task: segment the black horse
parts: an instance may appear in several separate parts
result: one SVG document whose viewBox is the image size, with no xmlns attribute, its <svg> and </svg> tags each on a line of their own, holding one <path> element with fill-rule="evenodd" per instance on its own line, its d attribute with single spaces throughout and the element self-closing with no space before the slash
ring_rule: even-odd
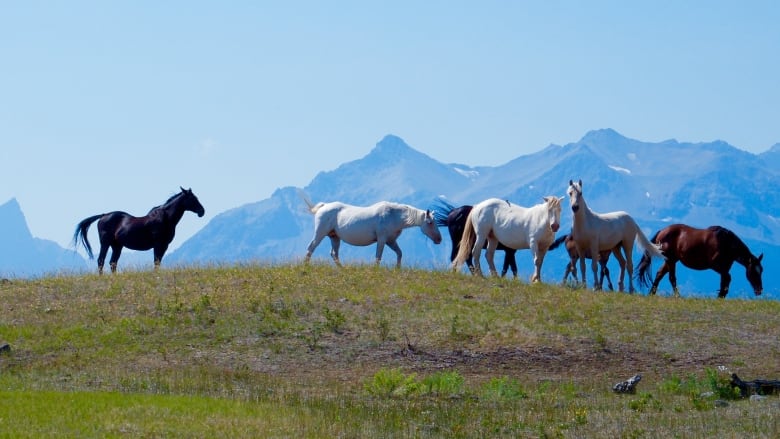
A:
<svg viewBox="0 0 780 439">
<path fill-rule="evenodd" d="M 181 192 L 171 197 L 162 205 L 152 208 L 146 216 L 136 217 L 121 211 L 116 211 L 92 216 L 85 219 L 78 224 L 73 238 L 74 247 L 80 241 L 83 245 L 90 259 L 93 259 L 93 253 L 87 237 L 89 226 L 98 219 L 98 230 L 100 242 L 100 250 L 97 262 L 99 274 L 102 274 L 107 252 L 110 246 L 112 250 L 110 265 L 112 273 L 116 272 L 117 265 L 123 246 L 136 251 L 154 249 L 154 267 L 158 268 L 165 253 L 175 234 L 175 228 L 185 211 L 191 211 L 201 217 L 205 214 L 205 210 L 191 189 L 181 188 Z"/>
<path fill-rule="evenodd" d="M 757 257 L 753 255 L 744 242 L 731 231 L 721 226 L 712 226 L 705 229 L 700 229 L 681 224 L 673 224 L 662 229 L 655 234 L 650 241 L 659 246 L 666 259 L 656 274 L 649 291 L 650 296 L 655 294 L 660 281 L 668 273 L 675 297 L 679 295 L 676 276 L 676 262 L 680 262 L 686 267 L 697 270 L 711 269 L 720 274 L 721 279 L 718 298 L 726 298 L 731 280 L 729 272 L 735 261 L 746 268 L 746 277 L 753 288 L 756 297 L 762 294 L 763 253 Z M 650 285 L 651 275 L 650 255 L 645 254 L 637 266 L 637 276 L 641 286 Z"/>
<path fill-rule="evenodd" d="M 463 235 L 467 218 L 473 206 L 469 205 L 465 205 L 458 207 L 452 205 L 440 198 L 437 198 L 435 203 L 432 207 L 435 217 L 437 226 L 447 227 L 452 241 L 452 249 L 450 261 L 453 261 L 458 253 L 461 239 Z M 501 277 L 505 276 L 510 268 L 515 278 L 517 277 L 517 268 L 515 254 L 517 250 L 505 246 L 499 242 L 497 249 L 505 252 L 504 262 Z M 470 270 L 473 270 L 473 261 L 471 256 L 469 256 L 466 263 Z"/>
</svg>

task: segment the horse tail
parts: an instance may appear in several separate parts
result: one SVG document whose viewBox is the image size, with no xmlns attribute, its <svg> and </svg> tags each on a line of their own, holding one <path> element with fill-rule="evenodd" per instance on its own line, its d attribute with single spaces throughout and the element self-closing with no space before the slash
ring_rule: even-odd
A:
<svg viewBox="0 0 780 439">
<path fill-rule="evenodd" d="M 73 244 L 75 248 L 79 242 L 83 245 L 88 255 L 89 259 L 93 259 L 93 252 L 90 244 L 88 240 L 87 233 L 89 228 L 92 223 L 102 217 L 105 214 L 99 214 L 87 218 L 81 221 L 76 227 L 73 238 Z"/>
<path fill-rule="evenodd" d="M 467 217 L 462 237 L 459 244 L 459 249 L 456 257 L 453 263 L 453 270 L 456 270 L 464 264 L 471 254 L 476 241 L 476 233 L 473 224 L 471 220 L 472 210 Z"/>
<path fill-rule="evenodd" d="M 307 207 L 307 211 L 312 214 L 314 214 L 326 203 L 321 202 L 314 204 L 308 196 L 302 189 L 298 188 L 297 192 L 300 198 L 306 203 Z"/>
<path fill-rule="evenodd" d="M 641 230 L 635 222 L 636 228 L 636 240 L 641 248 L 646 252 L 644 253 L 650 257 L 657 257 L 661 258 L 665 260 L 666 256 L 661 252 L 660 245 L 652 243 Z M 657 233 L 653 238 L 654 241 L 657 236 Z"/>
<path fill-rule="evenodd" d="M 651 270 L 652 256 L 650 252 L 646 251 L 640 261 L 636 267 L 637 274 L 635 276 L 639 283 L 640 287 L 647 288 L 651 283 L 652 279 Z M 655 241 L 660 231 L 654 234 L 650 241 L 651 243 Z"/>
<path fill-rule="evenodd" d="M 549 247 L 548 250 L 554 250 L 558 248 L 567 238 L 569 234 L 564 234 L 556 239 Z"/>
</svg>

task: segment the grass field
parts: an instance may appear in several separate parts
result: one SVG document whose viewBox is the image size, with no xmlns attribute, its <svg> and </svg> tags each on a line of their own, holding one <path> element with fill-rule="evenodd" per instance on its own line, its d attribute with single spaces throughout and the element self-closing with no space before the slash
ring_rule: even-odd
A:
<svg viewBox="0 0 780 439">
<path fill-rule="evenodd" d="M 780 399 L 775 395 L 757 401 L 738 398 L 728 384 L 731 372 L 743 379 L 780 379 L 780 302 L 769 300 L 680 299 L 603 292 L 493 278 L 481 279 L 457 273 L 362 266 L 313 265 L 239 266 L 128 272 L 112 276 L 58 276 L 0 284 L 0 342 L 9 344 L 0 354 L 0 437 L 673 437 L 780 437 Z M 614 394 L 612 385 L 637 373 L 643 374 L 635 395 Z"/>
</svg>

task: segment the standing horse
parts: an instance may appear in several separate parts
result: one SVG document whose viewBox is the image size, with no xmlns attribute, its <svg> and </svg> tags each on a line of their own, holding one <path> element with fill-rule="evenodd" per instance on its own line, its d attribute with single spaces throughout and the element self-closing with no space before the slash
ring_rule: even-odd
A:
<svg viewBox="0 0 780 439">
<path fill-rule="evenodd" d="M 620 211 L 601 214 L 594 212 L 588 207 L 583 196 L 582 185 L 582 180 L 576 183 L 570 180 L 567 192 L 573 214 L 573 233 L 577 249 L 583 279 L 583 283 L 587 285 L 585 267 L 585 256 L 589 251 L 592 256 L 602 251 L 611 250 L 622 243 L 622 248 L 625 255 L 625 261 L 618 259 L 620 265 L 619 290 L 624 292 L 624 277 L 628 268 L 629 292 L 634 292 L 632 253 L 635 239 L 642 249 L 651 256 L 664 257 L 659 248 L 650 242 L 633 219 L 628 213 Z M 600 290 L 601 286 L 597 280 L 597 259 L 592 259 L 591 265 L 594 278 L 594 289 Z"/>
<path fill-rule="evenodd" d="M 486 257 L 491 275 L 497 276 L 494 261 L 494 254 L 499 242 L 510 248 L 517 249 L 532 249 L 535 269 L 531 278 L 532 282 L 541 281 L 541 267 L 544 257 L 560 226 L 561 198 L 549 196 L 543 198 L 544 202 L 529 208 L 518 206 L 497 198 L 488 199 L 474 206 L 468 216 L 460 247 L 452 268 L 457 270 L 470 255 L 473 259 L 474 274 L 481 276 L 480 257 L 481 251 L 487 240 L 487 250 Z"/>
<path fill-rule="evenodd" d="M 423 233 L 437 244 L 441 242 L 442 238 L 431 211 L 422 210 L 409 205 L 382 201 L 367 207 L 360 207 L 338 202 L 312 204 L 308 199 L 304 197 L 309 210 L 314 216 L 314 236 L 307 249 L 305 261 L 309 261 L 313 252 L 324 237 L 328 236 L 331 241 L 331 256 L 336 264 L 341 265 L 338 254 L 341 241 L 356 246 L 365 246 L 376 243 L 376 264 L 380 264 L 385 244 L 397 254 L 397 267 L 401 266 L 402 252 L 396 241 L 403 229 L 415 226 L 419 226 Z"/>
<path fill-rule="evenodd" d="M 712 226 L 706 229 L 698 229 L 682 224 L 674 224 L 661 229 L 650 240 L 659 246 L 667 259 L 657 273 L 648 294 L 654 295 L 662 278 L 668 273 L 675 296 L 679 296 L 676 275 L 676 262 L 680 261 L 684 266 L 696 270 L 712 269 L 722 276 L 718 296 L 723 299 L 727 294 L 731 279 L 729 272 L 735 260 L 746 268 L 746 277 L 753 288 L 756 296 L 762 294 L 762 278 L 763 268 L 761 264 L 764 255 L 754 256 L 740 238 L 730 230 L 719 226 Z M 651 258 L 646 253 L 637 266 L 639 284 L 646 287 L 650 281 Z"/>
<path fill-rule="evenodd" d="M 437 226 L 443 227 L 447 227 L 452 243 L 452 248 L 450 262 L 454 261 L 460 248 L 460 244 L 464 231 L 467 217 L 473 206 L 469 205 L 465 205 L 458 207 L 452 205 L 438 197 L 437 204 L 433 206 L 433 210 Z M 517 277 L 517 268 L 515 254 L 517 249 L 512 249 L 505 246 L 499 242 L 497 249 L 505 252 L 504 261 L 501 276 L 504 277 L 510 268 L 515 278 Z M 473 264 L 471 255 L 465 260 L 469 270 L 473 270 Z"/>
<path fill-rule="evenodd" d="M 158 268 L 165 253 L 175 234 L 175 228 L 185 211 L 191 211 L 201 217 L 205 214 L 205 210 L 191 189 L 180 188 L 182 191 L 171 197 L 162 205 L 152 208 L 146 216 L 136 217 L 121 211 L 117 211 L 91 216 L 81 221 L 77 226 L 73 238 L 74 247 L 80 241 L 83 245 L 90 259 L 93 259 L 93 252 L 87 237 L 87 233 L 90 226 L 94 221 L 99 220 L 97 225 L 100 243 L 100 250 L 97 261 L 99 274 L 102 274 L 105 260 L 109 247 L 112 251 L 110 262 L 111 273 L 116 273 L 117 263 L 123 247 L 135 250 L 154 250 L 154 268 Z"/>
<path fill-rule="evenodd" d="M 575 282 L 578 282 L 577 269 L 576 267 L 579 256 L 575 242 L 571 233 L 562 236 L 558 238 L 550 245 L 549 250 L 556 250 L 561 244 L 565 242 L 565 247 L 570 258 L 570 260 L 567 264 L 562 283 L 566 283 L 567 277 L 571 274 Z M 620 244 L 611 250 L 607 250 L 600 252 L 599 257 L 600 270 L 599 277 L 599 285 L 603 286 L 605 276 L 608 283 L 608 287 L 610 291 L 614 290 L 607 265 L 611 253 L 614 253 L 620 263 L 625 263 L 619 249 Z M 585 259 L 592 259 L 590 252 L 588 250 L 585 255 Z"/>
</svg>

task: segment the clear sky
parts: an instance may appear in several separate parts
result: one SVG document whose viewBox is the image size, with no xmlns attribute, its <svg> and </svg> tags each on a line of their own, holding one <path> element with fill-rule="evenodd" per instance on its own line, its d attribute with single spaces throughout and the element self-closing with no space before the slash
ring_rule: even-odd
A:
<svg viewBox="0 0 780 439">
<path fill-rule="evenodd" d="M 28 1 L 0 3 L 0 205 L 15 196 L 34 235 L 68 245 L 76 223 L 85 217 L 117 209 L 141 215 L 176 192 L 179 186 L 191 187 L 207 210 L 204 219 L 188 213 L 180 224 L 173 249 L 223 211 L 269 197 L 277 187 L 306 185 L 317 173 L 365 156 L 386 133 L 398 135 L 414 148 L 440 161 L 495 166 L 549 145 L 574 142 L 591 129 L 610 128 L 638 140 L 725 141 L 750 152 L 760 153 L 780 141 L 780 1 L 402 1 Z"/>
</svg>

